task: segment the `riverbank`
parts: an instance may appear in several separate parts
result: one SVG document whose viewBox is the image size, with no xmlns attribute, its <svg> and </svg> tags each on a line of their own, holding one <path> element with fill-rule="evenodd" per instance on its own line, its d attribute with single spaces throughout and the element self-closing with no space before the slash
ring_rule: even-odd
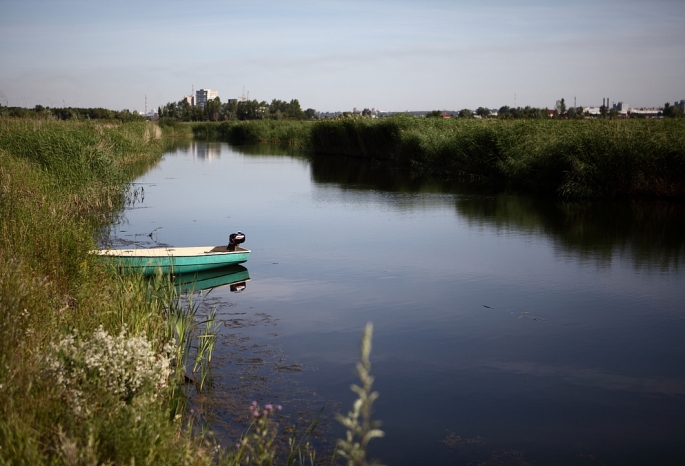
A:
<svg viewBox="0 0 685 466">
<path fill-rule="evenodd" d="M 157 293 L 149 282 L 133 276 L 120 277 L 105 267 L 87 252 L 96 246 L 96 234 L 124 204 L 128 182 L 161 158 L 165 146 L 159 127 L 150 123 L 103 123 L 0 119 L 0 463 L 18 464 L 209 464 L 214 460 L 210 445 L 202 438 L 191 436 L 192 424 L 185 415 L 185 398 L 180 388 L 180 373 L 171 363 L 178 360 L 178 337 L 168 325 L 176 305 L 172 292 Z"/>
<path fill-rule="evenodd" d="M 218 138 L 236 144 L 275 142 L 297 147 L 309 153 L 378 159 L 397 166 L 440 177 L 477 181 L 498 189 L 506 189 L 550 197 L 571 198 L 685 198 L 685 119 L 642 120 L 493 120 L 418 118 L 399 116 L 385 119 L 343 119 L 303 122 L 265 120 L 242 122 L 201 123 L 191 126 L 196 138 Z"/>
<path fill-rule="evenodd" d="M 203 465 L 273 464 L 276 455 L 286 465 L 305 464 L 315 454 L 307 440 L 317 425 L 318 415 L 302 432 L 280 433 L 275 418 L 281 407 L 252 403 L 247 411 L 234 405 L 234 416 L 252 421 L 235 446 L 221 447 L 204 419 L 213 416 L 212 408 L 204 409 L 211 379 L 209 363 L 218 332 L 215 309 L 200 319 L 197 303 L 179 296 L 169 277 L 145 277 L 119 274 L 88 252 L 97 247 L 97 237 L 115 221 L 118 212 L 142 193 L 129 193 L 128 184 L 158 162 L 166 149 L 189 130 L 189 126 L 159 125 L 147 122 L 94 122 L 0 119 L 0 464 L 136 464 Z M 364 460 L 364 450 L 343 442 L 337 450 L 340 455 L 352 454 Z M 361 427 L 347 438 L 368 433 Z M 348 428 L 356 428 L 356 418 L 349 420 Z M 370 329 L 364 347 L 370 350 Z"/>
</svg>

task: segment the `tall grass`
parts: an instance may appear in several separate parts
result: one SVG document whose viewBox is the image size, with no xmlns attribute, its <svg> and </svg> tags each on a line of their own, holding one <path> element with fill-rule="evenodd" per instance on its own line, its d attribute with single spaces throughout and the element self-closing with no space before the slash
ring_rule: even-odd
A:
<svg viewBox="0 0 685 466">
<path fill-rule="evenodd" d="M 193 135 L 198 138 L 222 139 L 234 144 L 252 144 L 262 142 L 272 142 L 306 149 L 309 145 L 311 122 L 283 120 L 251 120 L 247 121 L 229 121 L 217 123 L 209 122 L 192 124 Z"/>
<path fill-rule="evenodd" d="M 159 159 L 163 148 L 156 126 L 144 123 L 104 125 L 98 123 L 7 120 L 0 119 L 0 464 L 73 464 L 118 463 L 208 464 L 215 458 L 210 446 L 183 429 L 184 395 L 176 382 L 185 368 L 169 348 L 170 341 L 178 346 L 168 324 L 171 300 L 161 287 L 139 277 L 117 277 L 87 252 L 95 246 L 94 232 L 123 201 L 125 184 L 142 165 Z M 159 363 L 148 378 L 142 378 L 144 363 L 154 357 Z M 209 348 L 196 344 L 204 358 Z"/>
<path fill-rule="evenodd" d="M 194 137 L 222 139 L 237 145 L 270 142 L 288 145 L 309 152 L 326 155 L 339 155 L 382 160 L 423 173 L 451 177 L 466 177 L 487 182 L 494 187 L 511 188 L 525 192 L 565 198 L 602 198 L 627 196 L 685 198 L 685 120 L 674 119 L 654 120 L 496 120 L 417 118 L 402 115 L 385 119 L 345 118 L 307 122 L 264 120 L 192 124 Z"/>
<path fill-rule="evenodd" d="M 488 121 L 457 119 L 418 119 L 401 116 L 382 120 L 344 119 L 319 122 L 311 127 L 311 150 L 318 153 L 387 159 L 396 164 L 435 174 L 446 175 L 470 174 L 491 180 L 493 184 L 541 194 L 571 198 L 592 197 L 644 196 L 685 198 L 685 122 L 680 120 L 583 120 L 567 121 L 545 120 L 506 120 Z"/>
<path fill-rule="evenodd" d="M 201 321 L 194 300 L 180 296 L 167 275 L 149 279 L 131 274 L 120 275 L 88 252 L 95 247 L 94 233 L 124 201 L 124 185 L 146 165 L 158 159 L 163 147 L 157 127 L 143 123 L 108 125 L 90 123 L 0 120 L 0 464 L 32 465 L 141 464 L 189 465 L 275 464 L 277 426 L 270 417 L 277 409 L 268 403 L 263 409 L 254 402 L 249 408 L 255 421 L 235 448 L 220 448 L 188 408 L 191 390 L 205 391 L 211 382 L 210 362 L 216 339 L 215 313 L 211 313 Z M 360 371 L 363 385 L 359 390 L 362 421 L 350 414 L 354 435 L 377 436 L 368 417 L 372 398 L 369 360 L 371 328 L 365 334 Z M 308 440 L 318 421 L 318 416 L 300 436 L 295 429 L 289 440 L 284 465 L 315 464 L 316 455 Z M 339 454 L 354 453 L 356 464 L 365 464 L 366 439 L 360 449 L 351 444 L 342 446 Z"/>
</svg>

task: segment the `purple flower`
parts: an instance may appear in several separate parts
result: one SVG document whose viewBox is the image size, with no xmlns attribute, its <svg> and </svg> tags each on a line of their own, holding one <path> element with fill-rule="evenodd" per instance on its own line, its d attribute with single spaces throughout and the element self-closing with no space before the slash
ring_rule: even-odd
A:
<svg viewBox="0 0 685 466">
<path fill-rule="evenodd" d="M 271 404 L 267 404 L 266 406 L 265 404 L 265 409 L 267 410 L 271 410 L 273 409 L 273 405 Z"/>
<path fill-rule="evenodd" d="M 260 415 L 259 411 L 256 410 L 252 413 L 255 418 L 259 417 Z"/>
<path fill-rule="evenodd" d="M 279 412 L 280 411 L 282 410 L 282 406 L 281 405 L 277 405 L 276 408 Z"/>
</svg>

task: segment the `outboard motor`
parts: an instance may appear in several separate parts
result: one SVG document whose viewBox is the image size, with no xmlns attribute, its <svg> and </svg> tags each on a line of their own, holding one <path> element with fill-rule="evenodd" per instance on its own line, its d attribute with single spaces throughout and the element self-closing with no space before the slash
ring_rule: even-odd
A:
<svg viewBox="0 0 685 466">
<path fill-rule="evenodd" d="M 237 246 L 245 241 L 245 236 L 242 232 L 238 231 L 239 232 L 230 234 L 229 239 L 228 245 L 227 247 L 228 251 L 235 251 L 236 247 Z"/>
<path fill-rule="evenodd" d="M 246 286 L 246 282 L 241 282 L 239 283 L 231 284 L 229 288 L 231 292 L 239 293 L 245 290 Z"/>
</svg>

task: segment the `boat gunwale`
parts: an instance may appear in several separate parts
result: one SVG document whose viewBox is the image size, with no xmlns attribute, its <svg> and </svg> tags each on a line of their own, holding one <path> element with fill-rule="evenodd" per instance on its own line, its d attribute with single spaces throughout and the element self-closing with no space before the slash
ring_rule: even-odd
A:
<svg viewBox="0 0 685 466">
<path fill-rule="evenodd" d="M 179 258 L 184 257 L 203 257 L 240 254 L 250 253 L 250 250 L 237 246 L 234 251 L 215 251 L 216 246 L 201 246 L 199 247 L 170 247 L 142 249 L 103 249 L 92 251 L 92 253 L 103 256 L 116 257 L 130 257 L 143 258 L 148 257 L 152 258 L 173 257 Z"/>
</svg>

